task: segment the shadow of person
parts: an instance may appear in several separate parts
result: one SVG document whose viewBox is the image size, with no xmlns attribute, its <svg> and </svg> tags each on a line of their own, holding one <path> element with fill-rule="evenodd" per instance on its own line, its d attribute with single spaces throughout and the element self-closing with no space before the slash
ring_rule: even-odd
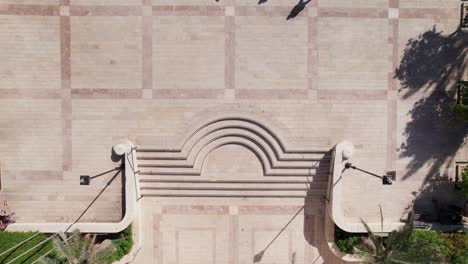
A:
<svg viewBox="0 0 468 264">
<path fill-rule="evenodd" d="M 289 20 L 295 18 L 301 12 L 303 11 L 306 6 L 311 0 L 303 1 L 305 0 L 300 0 L 292 9 L 286 19 Z"/>
</svg>

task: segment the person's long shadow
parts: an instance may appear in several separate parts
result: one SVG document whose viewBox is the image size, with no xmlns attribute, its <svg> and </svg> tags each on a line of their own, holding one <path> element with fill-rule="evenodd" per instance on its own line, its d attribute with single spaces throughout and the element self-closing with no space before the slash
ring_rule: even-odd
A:
<svg viewBox="0 0 468 264">
<path fill-rule="evenodd" d="M 299 0 L 299 1 L 292 9 L 286 19 L 289 20 L 294 18 L 302 12 L 305 8 L 308 3 L 312 1 L 310 0 L 305 1 L 303 0 Z"/>
<path fill-rule="evenodd" d="M 468 124 L 456 119 L 451 108 L 455 101 L 456 89 L 456 83 L 462 78 L 467 66 L 468 39 L 467 34 L 459 29 L 451 34 L 445 35 L 435 27 L 408 41 L 399 66 L 395 71 L 395 77 L 400 81 L 401 87 L 400 92 L 404 100 L 408 99 L 419 91 L 428 92 L 427 96 L 416 101 L 408 114 L 412 118 L 406 125 L 403 135 L 405 138 L 400 147 L 400 157 L 411 159 L 407 166 L 407 170 L 401 179 L 406 179 L 414 175 L 424 166 L 428 166 L 428 172 L 424 177 L 425 181 L 438 174 L 442 168 L 450 163 L 459 148 L 463 144 L 468 131 Z"/>
</svg>

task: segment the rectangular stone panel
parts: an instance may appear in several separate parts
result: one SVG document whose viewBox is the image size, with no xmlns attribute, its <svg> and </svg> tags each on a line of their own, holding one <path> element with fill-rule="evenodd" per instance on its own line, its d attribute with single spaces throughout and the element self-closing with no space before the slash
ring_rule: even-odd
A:
<svg viewBox="0 0 468 264">
<path fill-rule="evenodd" d="M 349 8 L 367 8 L 388 7 L 388 0 L 350 0 L 346 1 L 338 0 L 315 0 L 319 2 L 318 3 L 319 7 L 335 7 L 344 8 L 342 7 Z"/>
<path fill-rule="evenodd" d="M 60 88 L 60 50 L 59 17 L 31 16 L 6 16 L 0 15 L 0 51 L 0 84 L 0 88 L 30 89 L 34 88 L 51 89 L 55 89 Z"/>
<path fill-rule="evenodd" d="M 141 88 L 141 17 L 128 16 L 124 17 L 112 17 L 100 16 L 98 17 L 71 17 L 71 84 L 72 88 L 115 89 L 130 89 Z"/>
<path fill-rule="evenodd" d="M 215 250 L 216 246 L 215 241 L 215 234 L 214 230 L 183 230 L 176 233 L 177 247 L 177 255 L 179 264 L 198 264 L 202 263 L 207 264 L 215 264 Z"/>
<path fill-rule="evenodd" d="M 61 170 L 62 166 L 61 115 L 60 100 L 19 99 L 12 100 L 2 100 L 0 104 L 0 133 L 2 139 L 0 142 L 0 156 L 2 160 L 2 170 L 16 170 L 20 169 L 37 170 Z"/>
<path fill-rule="evenodd" d="M 400 8 L 454 8 L 458 6 L 459 6 L 460 2 L 459 0 L 400 0 L 399 3 Z"/>
<path fill-rule="evenodd" d="M 57 5 L 59 4 L 59 0 L 0 0 L 0 4 L 8 4 L 35 5 Z"/>
<path fill-rule="evenodd" d="M 160 89 L 224 89 L 224 50 L 225 44 L 224 21 L 224 17 L 191 16 L 187 17 L 171 16 L 154 17 L 153 24 L 153 88 Z"/>
<path fill-rule="evenodd" d="M 235 22 L 236 30 L 235 89 L 307 89 L 307 62 L 308 58 L 307 47 L 307 18 L 299 17 L 285 23 L 285 17 L 259 17 L 245 16 L 237 17 Z"/>
<path fill-rule="evenodd" d="M 387 89 L 388 84 L 387 80 L 388 76 L 388 23 L 387 19 L 352 18 L 320 18 L 318 23 L 318 89 Z"/>
<path fill-rule="evenodd" d="M 141 5 L 142 1 L 143 0 L 70 0 L 71 5 Z"/>
</svg>

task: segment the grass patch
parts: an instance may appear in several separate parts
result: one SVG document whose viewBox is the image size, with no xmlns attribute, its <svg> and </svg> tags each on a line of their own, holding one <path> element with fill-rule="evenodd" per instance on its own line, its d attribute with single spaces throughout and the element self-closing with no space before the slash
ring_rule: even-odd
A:
<svg viewBox="0 0 468 264">
<path fill-rule="evenodd" d="M 111 255 L 103 259 L 104 264 L 105 263 L 111 263 L 118 260 L 122 259 L 125 255 L 129 254 L 132 248 L 134 243 L 132 233 L 132 225 L 129 225 L 126 229 L 119 233 L 110 235 L 107 239 L 111 239 L 112 243 L 113 247 L 114 245 L 115 250 Z"/>
<path fill-rule="evenodd" d="M 12 232 L 4 231 L 0 233 L 0 254 L 4 252 L 12 247 L 25 240 L 38 233 L 39 232 Z M 1 256 L 0 257 L 0 264 L 4 264 L 12 260 L 21 254 L 30 249 L 36 245 L 47 239 L 47 238 L 44 234 L 40 234 L 17 248 Z M 24 256 L 15 261 L 15 264 L 27 264 L 31 263 L 44 254 L 53 248 L 52 241 L 49 241 L 33 250 Z"/>
</svg>

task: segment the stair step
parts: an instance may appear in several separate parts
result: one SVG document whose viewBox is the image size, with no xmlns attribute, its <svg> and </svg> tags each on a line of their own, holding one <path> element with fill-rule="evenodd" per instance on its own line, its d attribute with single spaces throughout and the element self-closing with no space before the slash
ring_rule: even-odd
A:
<svg viewBox="0 0 468 264">
<path fill-rule="evenodd" d="M 294 181 L 290 180 L 286 181 L 275 180 L 277 181 L 269 180 L 214 180 L 201 180 L 183 179 L 179 180 L 179 179 L 175 180 L 171 179 L 159 179 L 154 177 L 152 178 L 141 178 L 139 181 L 142 183 L 150 182 L 159 183 L 193 183 L 197 184 L 198 183 L 203 184 L 201 183 L 220 184 L 306 184 L 310 182 L 303 180 Z"/>
<path fill-rule="evenodd" d="M 174 161 L 181 160 L 186 160 L 188 153 L 177 151 L 170 151 L 170 152 L 162 150 L 146 150 L 142 153 L 140 149 L 138 149 L 137 154 L 137 160 L 176 160 Z M 305 161 L 307 162 L 330 161 L 330 157 L 326 156 L 322 153 L 312 154 L 307 153 L 303 154 L 285 154 L 289 156 L 280 158 L 280 161 Z"/>
<path fill-rule="evenodd" d="M 259 182 L 261 181 L 253 182 L 249 182 L 247 181 L 243 182 L 221 181 L 207 181 L 195 182 L 197 181 L 187 182 L 183 181 L 177 182 L 169 182 L 165 181 L 161 182 L 157 181 L 151 182 L 140 182 L 141 189 L 165 189 L 163 188 L 174 189 L 212 190 L 221 189 L 228 189 L 232 188 L 234 190 L 250 189 L 267 190 L 306 190 L 310 187 L 311 188 L 320 188 L 327 189 L 327 182 L 322 181 L 320 182 L 313 182 L 310 184 L 307 182 Z"/>
<path fill-rule="evenodd" d="M 141 167 L 155 168 L 193 168 L 194 164 L 192 162 L 185 160 L 169 160 L 149 158 L 140 159 L 138 167 L 143 168 Z M 284 169 L 324 169 L 328 170 L 330 165 L 329 161 L 312 162 L 304 161 L 277 161 L 271 167 L 275 169 L 279 169 L 283 168 Z"/>
<path fill-rule="evenodd" d="M 326 193 L 326 189 L 311 189 L 307 191 L 305 190 L 284 190 L 278 189 L 269 191 L 265 190 L 249 189 L 245 189 L 239 190 L 218 189 L 212 190 L 198 190 L 174 189 L 169 190 L 165 189 L 141 189 L 141 195 L 144 196 L 177 197 L 273 197 L 295 197 L 318 196 L 324 196 Z"/>
<path fill-rule="evenodd" d="M 200 171 L 192 168 L 159 168 L 148 165 L 143 164 L 138 166 L 140 171 L 139 175 L 200 175 Z M 268 169 L 264 176 L 311 176 L 320 174 L 324 175 L 328 175 L 328 170 L 320 168 L 321 169 Z"/>
<path fill-rule="evenodd" d="M 208 178 L 204 176 L 196 175 L 169 175 L 165 174 L 161 175 L 156 173 L 146 172 L 139 172 L 138 178 L 140 182 L 151 181 L 165 180 L 186 181 L 222 181 L 221 179 L 230 180 L 225 177 L 219 176 L 212 178 Z M 253 181 L 269 181 L 292 182 L 298 181 L 301 182 L 328 182 L 328 174 L 318 174 L 320 175 L 298 176 L 262 176 L 262 178 L 252 178 Z"/>
</svg>

